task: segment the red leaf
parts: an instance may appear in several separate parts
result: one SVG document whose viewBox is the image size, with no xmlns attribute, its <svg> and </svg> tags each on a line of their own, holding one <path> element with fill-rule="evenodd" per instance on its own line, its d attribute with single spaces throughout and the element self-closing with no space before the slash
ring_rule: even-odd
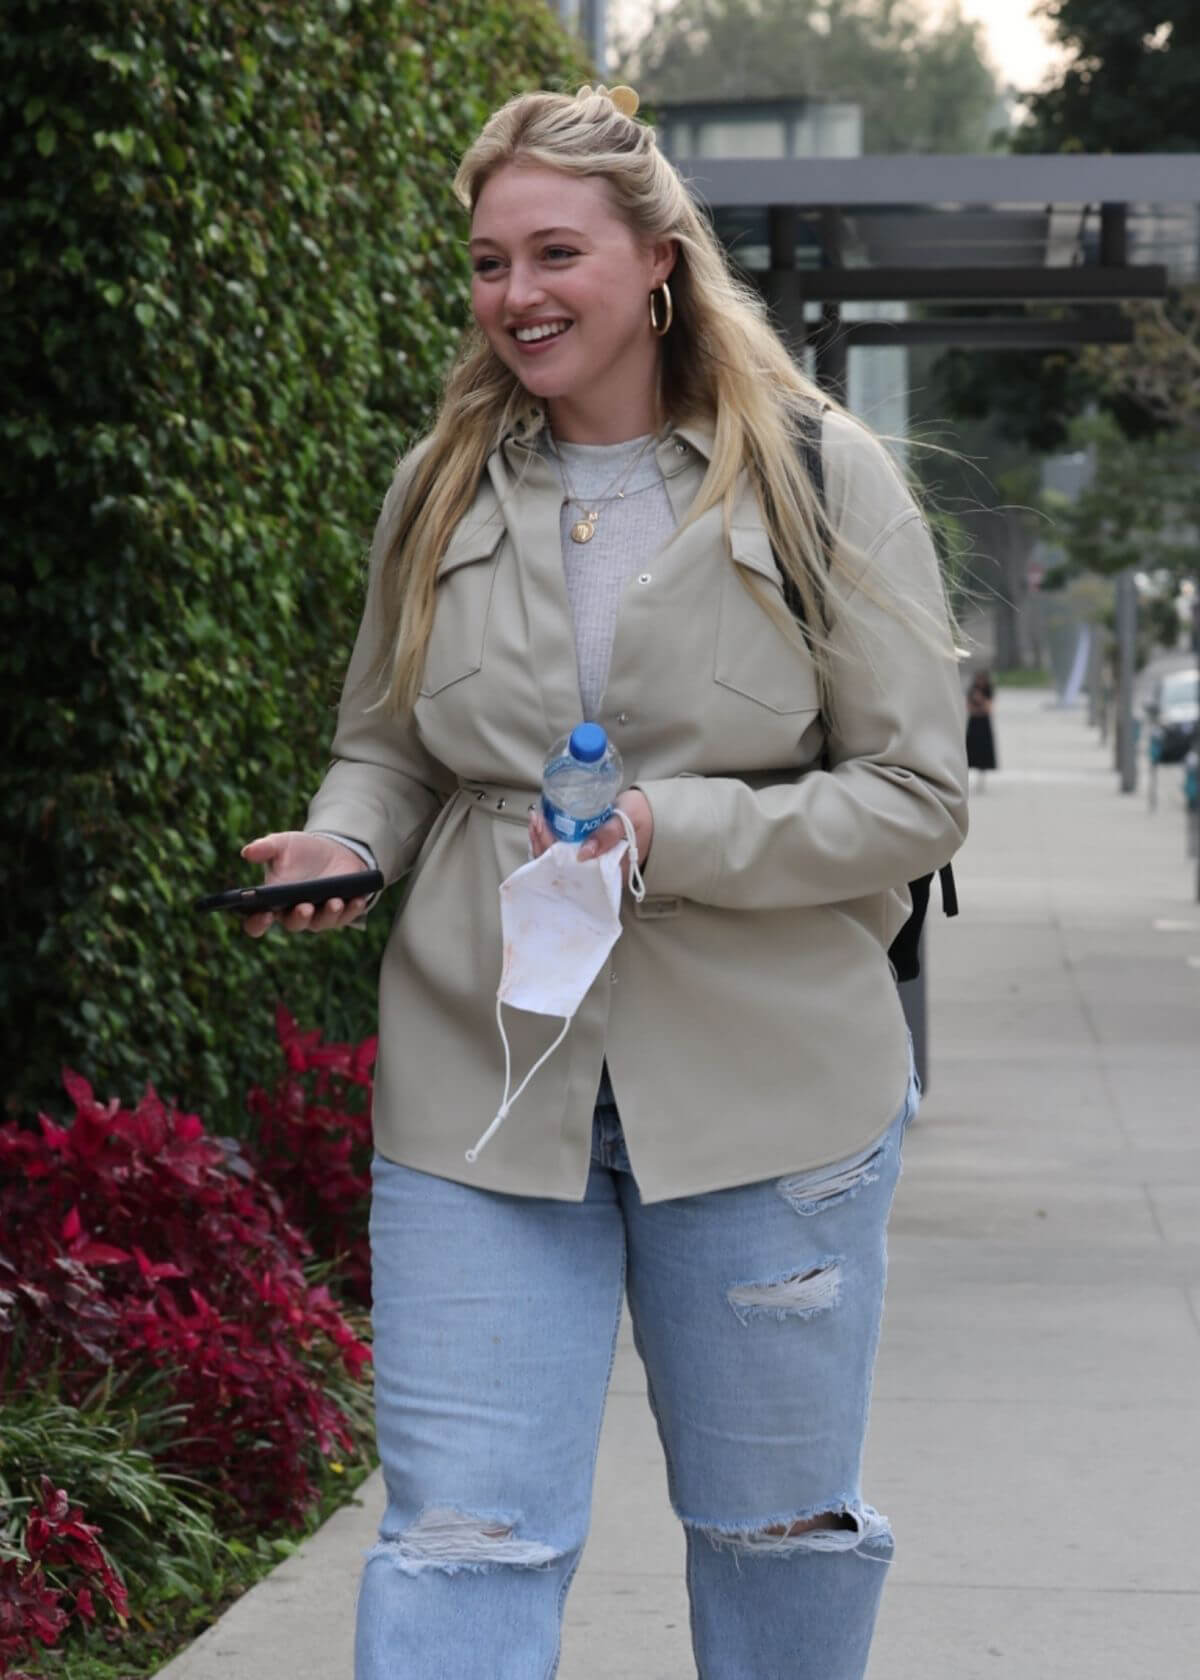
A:
<svg viewBox="0 0 1200 1680">
<path fill-rule="evenodd" d="M 39 1114 L 38 1118 L 42 1129 L 44 1139 L 48 1147 L 57 1152 L 61 1152 L 69 1144 L 69 1133 L 65 1129 L 58 1126 L 46 1114 Z"/>
<path fill-rule="evenodd" d="M 95 1100 L 93 1088 L 81 1075 L 64 1066 L 62 1070 L 63 1084 L 68 1094 L 78 1109 L 92 1106 Z"/>
<path fill-rule="evenodd" d="M 70 1252 L 73 1259 L 84 1265 L 103 1265 L 124 1263 L 132 1260 L 132 1254 L 111 1244 L 87 1240 L 72 1245 Z"/>
<path fill-rule="evenodd" d="M 148 1281 L 157 1281 L 164 1278 L 182 1278 L 187 1275 L 180 1267 L 170 1262 L 151 1262 L 141 1248 L 135 1245 L 132 1252 L 141 1276 Z"/>
</svg>

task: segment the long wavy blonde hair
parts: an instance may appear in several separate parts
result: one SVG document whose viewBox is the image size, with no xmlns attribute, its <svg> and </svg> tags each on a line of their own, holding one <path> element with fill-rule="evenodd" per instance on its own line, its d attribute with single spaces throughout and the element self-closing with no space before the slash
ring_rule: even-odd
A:
<svg viewBox="0 0 1200 1680">
<path fill-rule="evenodd" d="M 741 471 L 748 473 L 775 556 L 792 580 L 803 607 L 803 625 L 755 590 L 786 633 L 808 642 L 826 691 L 829 679 L 823 608 L 829 565 L 829 537 L 823 511 L 797 445 L 797 412 L 816 403 L 837 407 L 797 365 L 771 326 L 760 297 L 730 272 L 716 236 L 659 150 L 653 128 L 621 112 L 604 91 L 583 90 L 578 97 L 540 91 L 515 97 L 493 114 L 462 160 L 455 182 L 456 195 L 472 213 L 488 180 L 504 165 L 517 163 L 553 168 L 568 176 L 601 178 L 635 237 L 647 244 L 674 240 L 678 255 L 670 282 L 675 308 L 673 329 L 661 342 L 661 403 L 672 425 L 698 421 L 713 428 L 714 444 L 705 478 L 685 523 L 722 504 L 727 534 Z M 471 506 L 486 460 L 532 401 L 514 373 L 496 356 L 480 330 L 467 331 L 447 381 L 436 424 L 419 457 L 388 541 L 379 581 L 383 634 L 376 676 L 386 690 L 384 701 L 406 711 L 417 698 L 434 613 L 437 569 L 453 530 Z"/>
</svg>

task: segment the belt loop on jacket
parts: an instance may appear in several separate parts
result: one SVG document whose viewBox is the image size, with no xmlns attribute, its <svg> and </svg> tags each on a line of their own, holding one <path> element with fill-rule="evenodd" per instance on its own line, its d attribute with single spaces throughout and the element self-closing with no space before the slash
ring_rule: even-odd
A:
<svg viewBox="0 0 1200 1680">
<path fill-rule="evenodd" d="M 472 806 L 495 818 L 523 825 L 527 823 L 529 810 L 536 804 L 539 796 L 537 789 L 464 778 L 460 780 L 460 791 Z"/>
</svg>

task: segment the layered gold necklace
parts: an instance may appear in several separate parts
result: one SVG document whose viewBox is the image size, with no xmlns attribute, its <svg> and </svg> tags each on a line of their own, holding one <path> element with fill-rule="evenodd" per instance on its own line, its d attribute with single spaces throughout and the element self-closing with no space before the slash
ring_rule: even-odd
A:
<svg viewBox="0 0 1200 1680">
<path fill-rule="evenodd" d="M 586 500 L 576 495 L 570 486 L 564 461 L 557 443 L 552 434 L 548 434 L 550 443 L 557 461 L 564 492 L 565 505 L 579 508 L 583 515 L 570 526 L 570 537 L 575 543 L 584 544 L 592 541 L 603 506 L 609 502 L 624 499 L 626 486 L 638 464 L 657 440 L 656 435 L 650 435 L 627 468 L 622 469 L 604 493 Z"/>
</svg>

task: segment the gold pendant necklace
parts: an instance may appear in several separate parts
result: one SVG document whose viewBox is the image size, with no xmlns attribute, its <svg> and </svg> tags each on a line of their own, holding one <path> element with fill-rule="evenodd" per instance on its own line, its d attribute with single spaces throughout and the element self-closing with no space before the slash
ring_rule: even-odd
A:
<svg viewBox="0 0 1200 1680">
<path fill-rule="evenodd" d="M 591 541 L 595 533 L 598 511 L 588 511 L 585 517 L 575 522 L 570 528 L 570 536 L 573 541 L 579 544 L 585 544 Z"/>
<path fill-rule="evenodd" d="M 579 545 L 587 544 L 593 539 L 603 505 L 608 501 L 624 499 L 624 488 L 639 463 L 658 438 L 651 434 L 628 467 L 620 471 L 606 493 L 596 498 L 591 506 L 575 496 L 567 479 L 565 464 L 553 435 L 549 433 L 549 440 L 558 464 L 566 502 L 583 508 L 583 515 L 570 526 L 569 534 L 572 541 Z"/>
</svg>

